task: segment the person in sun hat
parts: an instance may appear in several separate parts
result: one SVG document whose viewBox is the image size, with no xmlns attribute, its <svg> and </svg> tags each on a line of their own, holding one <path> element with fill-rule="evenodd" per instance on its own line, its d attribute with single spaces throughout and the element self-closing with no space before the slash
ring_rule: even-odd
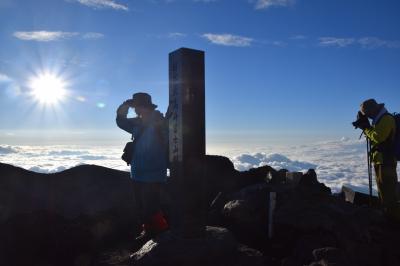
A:
<svg viewBox="0 0 400 266">
<path fill-rule="evenodd" d="M 132 159 L 130 163 L 131 167 L 131 176 L 136 206 L 136 210 L 138 210 L 143 229 L 141 235 L 137 238 L 145 241 L 151 238 L 157 234 L 168 229 L 168 224 L 161 209 L 160 198 L 160 191 L 166 182 L 167 160 L 166 154 L 168 147 L 168 127 L 167 120 L 162 113 L 156 110 L 157 105 L 153 104 L 150 94 L 139 92 L 132 95 L 132 99 L 126 100 L 118 107 L 117 112 L 116 122 L 119 127 L 131 134 L 134 141 Z M 133 118 L 127 118 L 129 108 L 133 108 L 137 116 Z"/>
<path fill-rule="evenodd" d="M 398 180 L 396 171 L 397 165 L 397 160 L 395 155 L 394 142 L 396 131 L 396 123 L 394 117 L 388 112 L 383 103 L 378 104 L 375 99 L 368 99 L 361 103 L 360 107 L 361 117 L 359 117 L 360 123 L 358 127 L 362 129 L 367 138 L 371 141 L 371 159 L 374 164 L 374 168 L 376 176 L 376 181 L 380 200 L 384 208 L 386 215 L 391 219 L 400 222 L 400 209 L 397 198 L 396 189 Z M 373 120 L 371 125 L 368 119 Z"/>
</svg>

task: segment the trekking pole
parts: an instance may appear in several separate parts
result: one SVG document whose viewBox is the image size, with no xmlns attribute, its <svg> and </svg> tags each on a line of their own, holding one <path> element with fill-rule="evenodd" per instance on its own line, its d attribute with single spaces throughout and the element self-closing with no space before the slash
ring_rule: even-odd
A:
<svg viewBox="0 0 400 266">
<path fill-rule="evenodd" d="M 368 169 L 369 187 L 369 205 L 372 206 L 372 170 L 370 153 L 371 149 L 371 145 L 370 141 L 367 136 L 366 138 L 367 144 L 367 155 Z"/>
</svg>

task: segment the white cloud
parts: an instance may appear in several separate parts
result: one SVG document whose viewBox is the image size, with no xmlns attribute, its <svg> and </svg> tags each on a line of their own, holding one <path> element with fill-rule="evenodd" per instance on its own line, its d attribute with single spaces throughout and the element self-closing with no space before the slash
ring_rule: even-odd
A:
<svg viewBox="0 0 400 266">
<path fill-rule="evenodd" d="M 91 39 L 91 40 L 104 38 L 104 34 L 95 32 L 89 32 L 82 35 L 83 40 L 84 39 Z"/>
<path fill-rule="evenodd" d="M 88 152 L 89 151 L 81 150 L 52 150 L 47 153 L 50 156 L 65 156 L 78 155 L 87 154 Z"/>
<path fill-rule="evenodd" d="M 0 82 L 10 82 L 11 80 L 12 79 L 5 74 L 1 73 L 0 74 Z"/>
<path fill-rule="evenodd" d="M 169 32 L 167 37 L 170 38 L 174 39 L 186 37 L 186 34 L 179 32 L 171 32 L 170 34 Z"/>
<path fill-rule="evenodd" d="M 13 36 L 21 40 L 30 41 L 40 41 L 44 42 L 55 41 L 64 39 L 68 39 L 72 37 L 76 36 L 80 33 L 73 32 L 53 31 L 17 31 L 19 32 L 14 32 Z"/>
<path fill-rule="evenodd" d="M 0 73 L 0 86 L 8 96 L 14 98 L 20 95 L 21 93 L 21 88 L 17 82 L 7 75 L 3 73 Z"/>
<path fill-rule="evenodd" d="M 275 46 L 282 47 L 284 47 L 288 44 L 286 42 L 280 41 L 272 41 L 271 44 Z"/>
<path fill-rule="evenodd" d="M 384 40 L 376 37 L 363 37 L 358 39 L 356 38 L 346 38 L 326 37 L 322 37 L 320 38 L 319 39 L 319 45 L 322 46 L 327 46 L 325 47 L 332 46 L 339 47 L 341 48 L 349 46 L 353 44 L 357 44 L 361 46 L 362 48 L 366 49 L 389 48 L 400 48 L 400 41 L 395 40 L 395 41 Z"/>
<path fill-rule="evenodd" d="M 107 156 L 99 155 L 83 155 L 79 156 L 79 159 L 84 160 L 103 160 L 107 159 Z"/>
<path fill-rule="evenodd" d="M 127 5 L 121 4 L 113 0 L 75 0 L 78 2 L 83 5 L 94 8 L 95 9 L 103 9 L 110 8 L 115 10 L 119 10 L 128 11 L 129 9 Z"/>
<path fill-rule="evenodd" d="M 34 166 L 29 168 L 28 169 L 28 170 L 39 173 L 44 173 L 46 174 L 59 172 L 63 171 L 67 169 L 65 166 L 62 166 L 50 168 L 47 166 L 41 167 L 43 166 Z"/>
<path fill-rule="evenodd" d="M 345 38 L 327 37 L 322 37 L 320 38 L 319 39 L 319 45 L 324 46 L 332 46 L 341 47 L 346 47 L 354 43 L 356 39 L 352 38 Z"/>
<path fill-rule="evenodd" d="M 382 47 L 391 48 L 400 48 L 400 41 L 392 41 L 384 40 L 374 37 L 365 37 L 359 39 L 358 42 L 361 46 L 363 48 L 369 49 L 373 49 Z"/>
<path fill-rule="evenodd" d="M 0 162 L 14 165 L 33 171 L 43 173 L 52 173 L 60 171 L 83 164 L 93 164 L 94 162 L 99 165 L 106 167 L 125 171 L 129 171 L 129 167 L 121 159 L 122 147 L 118 146 L 103 147 L 95 146 L 77 146 L 59 145 L 53 146 L 49 145 L 37 146 L 20 146 L 0 145 Z"/>
<path fill-rule="evenodd" d="M 270 7 L 277 6 L 284 7 L 288 6 L 293 5 L 295 1 L 293 0 L 257 0 L 255 4 L 255 8 L 258 9 L 266 9 Z"/>
<path fill-rule="evenodd" d="M 290 171 L 305 171 L 312 168 L 316 168 L 318 166 L 311 163 L 299 161 L 292 161 L 287 157 L 283 155 L 275 153 L 270 154 L 264 153 L 257 153 L 253 154 L 242 154 L 238 156 L 233 157 L 232 161 L 234 164 L 236 169 L 240 171 L 247 170 L 251 168 L 260 167 L 265 165 L 269 165 L 275 169 L 286 169 Z"/>
<path fill-rule="evenodd" d="M 244 151 L 237 150 L 232 153 L 227 153 L 235 165 L 238 170 L 242 170 L 262 165 L 266 163 L 276 168 L 287 168 L 288 170 L 303 171 L 308 168 L 308 164 L 313 165 L 317 173 L 319 181 L 324 183 L 334 191 L 339 191 L 344 184 L 349 184 L 363 189 L 368 188 L 368 177 L 365 140 L 353 140 L 346 138 L 336 141 L 326 141 L 294 146 L 278 146 L 265 149 L 257 149 L 257 153 L 251 153 Z M 249 155 L 252 157 L 240 157 L 243 155 Z M 375 177 L 373 183 L 376 189 Z M 283 153 L 284 157 L 280 157 Z M 269 155 L 276 154 L 273 156 Z"/>
<path fill-rule="evenodd" d="M 4 146 L 3 144 L 1 147 L 0 145 L 0 155 L 8 154 L 13 153 L 17 153 L 18 151 L 18 149 L 12 147 L 7 145 Z"/>
<path fill-rule="evenodd" d="M 295 35 L 289 38 L 292 40 L 302 40 L 307 39 L 307 36 L 303 35 Z"/>
<path fill-rule="evenodd" d="M 104 34 L 95 32 L 81 33 L 75 32 L 53 31 L 18 31 L 13 33 L 13 36 L 21 40 L 28 41 L 36 41 L 45 42 L 65 40 L 80 36 L 84 39 L 91 40 L 99 39 L 104 37 Z"/>
<path fill-rule="evenodd" d="M 205 38 L 211 42 L 211 43 L 219 45 L 228 46 L 243 47 L 250 46 L 254 40 L 254 39 L 247 37 L 229 34 L 217 34 L 207 33 L 202 35 L 203 38 Z"/>
</svg>

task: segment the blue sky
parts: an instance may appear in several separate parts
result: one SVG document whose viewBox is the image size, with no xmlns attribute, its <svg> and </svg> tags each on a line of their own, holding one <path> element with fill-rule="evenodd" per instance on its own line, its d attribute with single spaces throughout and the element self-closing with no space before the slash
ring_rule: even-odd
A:
<svg viewBox="0 0 400 266">
<path fill-rule="evenodd" d="M 400 111 L 400 12 L 400 2 L 395 0 L 203 0 L 17 0 L 0 0 L 0 143 L 5 144 L 69 141 L 79 143 L 89 141 L 101 143 L 104 138 L 124 139 L 128 138 L 115 126 L 114 118 L 117 105 L 137 91 L 149 92 L 161 111 L 166 111 L 168 99 L 168 53 L 182 46 L 206 51 L 206 120 L 208 145 L 223 143 L 252 143 L 260 146 L 273 142 L 298 142 L 359 136 L 351 125 L 361 101 L 372 97 L 386 104 L 391 111 Z M 52 105 L 42 105 L 31 95 L 30 80 L 44 72 L 52 73 L 66 82 L 67 97 Z"/>
</svg>

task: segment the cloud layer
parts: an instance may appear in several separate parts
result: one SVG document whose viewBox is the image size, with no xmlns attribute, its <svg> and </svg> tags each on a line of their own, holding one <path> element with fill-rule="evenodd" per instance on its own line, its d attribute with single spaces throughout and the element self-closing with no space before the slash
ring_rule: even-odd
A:
<svg viewBox="0 0 400 266">
<path fill-rule="evenodd" d="M 101 147 L 87 146 L 73 147 L 65 145 L 49 146 L 20 146 L 0 145 L 0 162 L 11 164 L 33 171 L 43 173 L 52 173 L 61 171 L 82 164 L 96 164 L 111 168 L 125 171 L 129 171 L 129 167 L 120 159 L 121 155 L 121 147 Z"/>
<path fill-rule="evenodd" d="M 299 161 L 294 161 L 283 155 L 275 153 L 268 154 L 266 153 L 255 153 L 253 154 L 242 154 L 238 156 L 233 157 L 232 160 L 237 170 L 242 171 L 261 166 L 268 165 L 276 169 L 286 169 L 290 171 L 306 171 L 309 169 L 318 167 L 316 165 L 311 163 Z"/>
<path fill-rule="evenodd" d="M 364 140 L 351 140 L 344 138 L 342 140 L 321 142 L 311 144 L 295 146 L 280 146 L 264 149 L 260 148 L 253 152 L 236 150 L 231 152 L 227 151 L 227 154 L 231 159 L 238 170 L 243 170 L 267 164 L 277 169 L 285 168 L 291 171 L 304 171 L 309 168 L 314 168 L 318 175 L 318 179 L 333 189 L 333 191 L 339 191 L 344 184 L 348 184 L 366 190 L 368 187 L 368 178 L 366 152 L 366 145 Z M 374 177 L 373 185 L 376 188 Z"/>
<path fill-rule="evenodd" d="M 318 175 L 318 179 L 330 187 L 335 191 L 339 191 L 344 184 L 348 184 L 364 190 L 368 189 L 368 182 L 366 152 L 365 141 L 342 139 L 343 140 L 320 142 L 311 144 L 294 146 L 280 146 L 265 148 L 257 148 L 252 151 L 236 149 L 220 151 L 219 154 L 229 157 L 234 164 L 236 169 L 241 171 L 265 165 L 269 165 L 277 169 L 285 168 L 291 171 L 305 171 L 310 168 L 314 168 Z M 49 146 L 18 146 L 0 145 L 0 162 L 16 165 L 36 172 L 49 173 L 60 171 L 82 164 L 96 164 L 115 169 L 129 171 L 129 167 L 120 159 L 121 153 L 121 147 L 117 146 L 104 147 L 100 146 L 79 146 L 73 147 L 65 145 Z M 212 152 L 212 147 L 207 149 Z"/>
</svg>

